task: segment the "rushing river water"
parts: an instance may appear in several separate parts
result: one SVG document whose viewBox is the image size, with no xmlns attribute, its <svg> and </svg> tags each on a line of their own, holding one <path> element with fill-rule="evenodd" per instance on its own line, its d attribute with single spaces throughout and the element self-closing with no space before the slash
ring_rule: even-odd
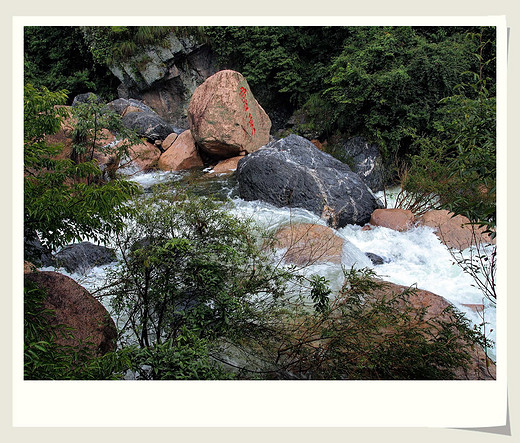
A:
<svg viewBox="0 0 520 443">
<path fill-rule="evenodd" d="M 336 231 L 337 235 L 345 240 L 342 259 L 342 265 L 356 268 L 371 267 L 381 279 L 394 283 L 409 286 L 413 285 L 442 296 L 455 305 L 475 325 L 482 325 L 482 315 L 463 305 L 484 305 L 485 323 L 485 334 L 491 340 L 495 341 L 496 309 L 473 284 L 473 279 L 462 270 L 454 261 L 447 248 L 441 242 L 430 227 L 415 227 L 403 233 L 382 227 L 375 227 L 370 230 L 362 230 L 360 226 L 349 225 Z M 249 217 L 262 226 L 269 229 L 275 229 L 290 222 L 326 224 L 314 214 L 302 209 L 277 208 L 269 204 L 256 201 L 250 203 L 239 198 L 235 180 L 231 176 L 203 177 L 204 173 L 199 172 L 191 173 L 159 172 L 155 173 L 136 173 L 129 178 L 147 189 L 159 183 L 185 183 L 195 192 L 201 194 L 209 194 L 230 199 L 229 210 L 238 217 Z M 311 274 L 321 274 L 329 280 L 332 287 L 338 288 L 344 282 L 341 265 L 326 264 L 311 265 L 305 272 Z M 70 276 L 91 291 L 95 291 L 104 281 L 106 270 L 110 265 L 91 269 L 86 275 L 64 273 Z M 385 260 L 382 265 L 373 265 L 365 254 L 369 252 L 376 254 Z M 489 354 L 494 359 L 494 349 Z"/>
</svg>

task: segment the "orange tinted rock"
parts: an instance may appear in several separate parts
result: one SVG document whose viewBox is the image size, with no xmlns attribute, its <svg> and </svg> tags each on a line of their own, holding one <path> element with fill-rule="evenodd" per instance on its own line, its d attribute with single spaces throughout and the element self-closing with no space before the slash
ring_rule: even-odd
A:
<svg viewBox="0 0 520 443">
<path fill-rule="evenodd" d="M 224 160 L 220 161 L 213 169 L 213 172 L 221 174 L 222 173 L 230 173 L 234 172 L 237 168 L 238 162 L 244 157 L 242 156 L 237 156 Z"/>
<path fill-rule="evenodd" d="M 185 170 L 204 166 L 202 160 L 197 150 L 191 131 L 188 130 L 179 135 L 169 149 L 160 156 L 158 163 L 160 170 L 171 171 Z"/>
<path fill-rule="evenodd" d="M 427 212 L 418 220 L 420 225 L 428 226 L 435 229 L 435 233 L 443 243 L 449 247 L 462 250 L 467 248 L 474 243 L 490 243 L 494 244 L 495 240 L 491 238 L 488 234 L 484 234 L 484 229 L 474 225 L 469 224 L 469 219 L 461 215 L 453 216 L 454 214 L 446 210 L 432 210 Z"/>
<path fill-rule="evenodd" d="M 241 151 L 251 152 L 255 151 L 269 142 L 269 134 L 271 126 L 270 119 L 251 93 L 250 88 L 246 80 L 240 73 L 230 70 L 218 71 L 196 89 L 190 101 L 188 109 L 188 121 L 194 138 L 198 146 L 207 153 L 215 157 L 226 158 L 239 155 Z"/>
<path fill-rule="evenodd" d="M 312 142 L 310 143 L 313 143 L 319 150 L 323 151 L 324 149 L 324 148 L 322 144 L 319 140 L 315 139 L 314 139 L 310 141 Z"/>
<path fill-rule="evenodd" d="M 276 247 L 281 248 L 288 248 L 284 258 L 289 262 L 305 266 L 310 264 L 326 262 L 340 264 L 342 256 L 343 239 L 337 236 L 331 228 L 325 226 L 313 224 L 295 224 L 281 227 L 275 235 Z"/>
<path fill-rule="evenodd" d="M 177 139 L 178 135 L 179 134 L 173 133 L 171 133 L 171 134 L 167 136 L 165 140 L 164 139 L 161 146 L 163 150 L 163 151 L 167 151 L 175 141 Z"/>
<path fill-rule="evenodd" d="M 129 153 L 130 161 L 140 169 L 138 170 L 145 171 L 155 169 L 157 166 L 157 162 L 161 154 L 161 152 L 157 147 L 150 143 L 145 141 L 138 145 L 134 145 L 129 148 Z"/>
<path fill-rule="evenodd" d="M 409 229 L 414 226 L 415 218 L 412 212 L 408 210 L 398 209 L 377 209 L 371 214 L 370 225 L 379 226 L 399 231 L 404 231 Z"/>
</svg>

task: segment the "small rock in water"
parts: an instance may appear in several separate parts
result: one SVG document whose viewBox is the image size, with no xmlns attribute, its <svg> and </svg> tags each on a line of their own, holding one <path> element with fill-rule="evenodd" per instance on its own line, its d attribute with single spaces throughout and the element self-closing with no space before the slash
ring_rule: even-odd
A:
<svg viewBox="0 0 520 443">
<path fill-rule="evenodd" d="M 384 264 L 385 260 L 381 257 L 373 253 L 368 252 L 364 254 L 371 260 L 371 262 L 375 265 L 380 265 Z"/>
<path fill-rule="evenodd" d="M 89 242 L 81 242 L 81 243 L 65 246 L 60 252 L 55 255 L 56 264 L 61 267 L 65 268 L 69 273 L 79 272 L 83 272 L 93 267 L 111 263 L 116 260 L 116 256 L 113 250 L 106 247 L 93 244 Z"/>
</svg>

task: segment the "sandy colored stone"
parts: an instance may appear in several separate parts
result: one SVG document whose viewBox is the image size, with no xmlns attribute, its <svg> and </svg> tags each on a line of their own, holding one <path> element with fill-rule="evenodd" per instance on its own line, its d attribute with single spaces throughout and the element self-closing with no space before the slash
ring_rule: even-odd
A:
<svg viewBox="0 0 520 443">
<path fill-rule="evenodd" d="M 175 141 L 168 150 L 161 155 L 158 162 L 158 166 L 161 170 L 172 171 L 186 170 L 203 166 L 203 162 L 199 154 L 194 140 L 192 136 L 191 131 L 187 130 L 178 136 Z"/>
<path fill-rule="evenodd" d="M 163 151 L 167 151 L 175 141 L 177 139 L 178 135 L 177 133 L 171 133 L 171 134 L 167 136 L 165 140 L 162 141 L 162 147 Z"/>
<path fill-rule="evenodd" d="M 263 109 L 255 99 L 245 78 L 240 73 L 230 70 L 224 70 L 218 72 L 205 80 L 195 91 L 190 101 L 188 109 L 188 122 L 194 138 L 198 146 L 210 155 L 221 158 L 227 158 L 239 155 L 240 151 L 253 152 L 269 142 L 269 134 L 271 126 L 271 121 Z"/>
<path fill-rule="evenodd" d="M 238 162 L 244 157 L 242 156 L 237 156 L 231 158 L 220 161 L 213 169 L 213 172 L 216 173 L 220 174 L 225 173 L 230 173 L 234 172 L 237 168 Z"/>
<path fill-rule="evenodd" d="M 453 216 L 454 214 L 446 210 L 432 210 L 425 213 L 418 221 L 420 225 L 428 226 L 435 229 L 435 233 L 443 243 L 449 247 L 462 250 L 468 248 L 471 244 L 489 243 L 494 244 L 495 240 L 491 238 L 488 234 L 484 234 L 484 229 L 474 225 L 469 224 L 469 219 L 461 215 Z"/>
<path fill-rule="evenodd" d="M 284 258 L 288 262 L 304 266 L 316 263 L 321 263 L 326 262 L 340 264 L 342 256 L 343 239 L 337 236 L 331 228 L 321 225 L 301 223 L 284 226 L 278 230 L 275 236 L 275 246 L 279 248 L 288 248 Z"/>
<path fill-rule="evenodd" d="M 135 112 L 143 112 L 143 110 L 135 106 L 127 106 L 124 110 L 121 115 L 123 117 L 130 113 Z"/>
<path fill-rule="evenodd" d="M 33 272 L 39 272 L 35 265 L 28 261 L 24 261 L 24 274 L 27 274 Z"/>
<path fill-rule="evenodd" d="M 140 169 L 138 170 L 145 171 L 152 170 L 156 168 L 161 152 L 158 148 L 151 143 L 145 141 L 140 144 L 131 146 L 129 150 L 130 161 Z"/>
<path fill-rule="evenodd" d="M 398 231 L 405 231 L 413 227 L 415 220 L 413 213 L 409 210 L 406 210 L 394 208 L 395 209 L 377 209 L 373 212 L 369 223 L 374 226 L 379 226 L 384 227 Z"/>
</svg>

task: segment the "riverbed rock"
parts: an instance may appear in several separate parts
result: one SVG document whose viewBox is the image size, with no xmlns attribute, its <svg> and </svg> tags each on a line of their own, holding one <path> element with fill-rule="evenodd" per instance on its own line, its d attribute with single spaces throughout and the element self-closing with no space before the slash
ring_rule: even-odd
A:
<svg viewBox="0 0 520 443">
<path fill-rule="evenodd" d="M 169 135 L 162 141 L 161 146 L 163 152 L 167 151 L 172 145 L 175 141 L 177 139 L 178 135 L 178 134 L 174 132 Z"/>
<path fill-rule="evenodd" d="M 64 325 L 72 329 L 65 334 L 58 334 L 56 342 L 64 346 L 84 346 L 95 355 L 101 355 L 116 349 L 116 343 L 117 331 L 114 323 L 107 311 L 87 290 L 70 278 L 56 272 L 45 271 L 26 274 L 25 278 L 33 282 L 46 291 L 48 295 L 44 301 L 44 309 L 52 310 L 53 314 L 48 316 L 51 326 Z"/>
<path fill-rule="evenodd" d="M 238 164 L 238 162 L 244 157 L 242 156 L 235 156 L 237 157 L 232 157 L 221 161 L 216 165 L 212 168 L 213 173 L 222 174 L 227 174 L 235 172 L 237 168 Z"/>
<path fill-rule="evenodd" d="M 146 138 L 149 142 L 153 143 L 157 140 L 163 140 L 175 130 L 174 126 L 163 119 L 158 115 L 156 113 L 143 111 L 144 112 L 132 112 L 127 114 L 122 117 L 122 123 L 127 127 L 134 130 L 138 135 L 138 136 Z"/>
<path fill-rule="evenodd" d="M 299 136 L 293 134 L 285 138 L 271 143 L 259 150 L 246 156 L 238 163 L 237 176 L 240 197 L 247 201 L 256 200 L 264 201 L 279 207 L 297 207 L 306 209 L 325 219 L 333 227 L 343 227 L 350 223 L 362 225 L 368 222 L 373 211 L 380 206 L 372 193 L 357 174 L 353 173 L 347 165 L 318 149 L 309 141 Z"/>
<path fill-rule="evenodd" d="M 128 149 L 129 157 L 128 161 L 121 162 L 123 166 L 128 166 L 131 164 L 139 171 L 148 171 L 156 169 L 161 153 L 160 149 L 153 144 L 146 141 L 137 145 L 133 145 Z"/>
<path fill-rule="evenodd" d="M 168 171 L 175 171 L 192 169 L 203 166 L 203 162 L 199 154 L 190 130 L 188 130 L 179 135 L 169 149 L 161 155 L 158 162 L 158 166 L 161 170 Z"/>
<path fill-rule="evenodd" d="M 415 218 L 414 214 L 410 210 L 406 210 L 397 208 L 390 208 L 388 209 L 376 209 L 372 214 L 370 220 L 370 225 L 384 227 L 402 232 L 414 227 Z"/>
<path fill-rule="evenodd" d="M 483 228 L 469 224 L 469 219 L 461 215 L 456 215 L 446 210 L 432 210 L 427 212 L 417 220 L 420 225 L 428 226 L 434 229 L 436 234 L 443 243 L 449 247 L 463 250 L 474 244 L 494 244 L 496 240 L 485 234 Z"/>
<path fill-rule="evenodd" d="M 142 112 L 154 113 L 153 109 L 148 106 L 140 100 L 132 99 L 119 98 L 112 101 L 107 104 L 110 109 L 122 116 L 129 113 L 129 108 L 133 109 L 133 112 L 141 111 Z"/>
<path fill-rule="evenodd" d="M 77 272 L 84 273 L 93 267 L 100 266 L 114 262 L 117 259 L 114 251 L 104 246 L 96 245 L 89 242 L 81 242 L 74 244 L 65 246 L 55 256 L 56 265 L 64 268 L 71 273 Z"/>
<path fill-rule="evenodd" d="M 227 158 L 239 155 L 242 152 L 251 153 L 268 143 L 271 124 L 270 119 L 254 97 L 246 80 L 240 73 L 230 70 L 224 70 L 218 72 L 210 77 L 196 89 L 190 101 L 188 109 L 188 122 L 194 138 L 199 147 L 210 155 L 219 158 Z"/>
<path fill-rule="evenodd" d="M 36 266 L 30 262 L 25 260 L 24 261 L 24 274 L 26 274 L 34 272 L 39 272 Z"/>
<path fill-rule="evenodd" d="M 24 227 L 24 260 L 32 263 L 37 267 L 41 267 L 54 266 L 55 264 L 54 258 L 52 255 L 52 251 L 46 246 L 42 244 L 38 235 L 36 232 Z"/>
<path fill-rule="evenodd" d="M 276 248 L 287 249 L 284 255 L 284 260 L 288 262 L 303 266 L 327 262 L 329 263 L 340 264 L 342 260 L 342 252 L 344 240 L 335 234 L 333 230 L 326 226 L 315 224 L 299 223 L 281 227 L 274 236 Z"/>
<path fill-rule="evenodd" d="M 74 97 L 72 104 L 73 108 L 81 104 L 92 103 L 99 104 L 103 103 L 103 101 L 101 97 L 92 92 L 88 92 L 86 93 L 78 94 L 78 95 Z"/>
<path fill-rule="evenodd" d="M 180 36 L 174 32 L 154 43 L 142 46 L 136 54 L 121 60 L 115 60 L 109 64 L 109 69 L 123 83 L 117 88 L 119 97 L 127 99 L 134 98 L 142 101 L 152 108 L 165 120 L 178 127 L 187 128 L 187 109 L 190 98 L 198 85 L 215 72 L 214 54 L 209 45 L 199 42 L 192 36 Z"/>
<path fill-rule="evenodd" d="M 384 264 L 385 260 L 383 258 L 376 254 L 370 252 L 366 252 L 365 254 L 370 260 L 374 265 L 380 265 Z"/>
<path fill-rule="evenodd" d="M 343 143 L 344 154 L 351 159 L 353 172 L 358 174 L 373 192 L 377 192 L 383 190 L 384 186 L 384 173 L 383 162 L 379 147 L 375 144 L 369 142 L 361 137 L 352 137 Z"/>
</svg>

